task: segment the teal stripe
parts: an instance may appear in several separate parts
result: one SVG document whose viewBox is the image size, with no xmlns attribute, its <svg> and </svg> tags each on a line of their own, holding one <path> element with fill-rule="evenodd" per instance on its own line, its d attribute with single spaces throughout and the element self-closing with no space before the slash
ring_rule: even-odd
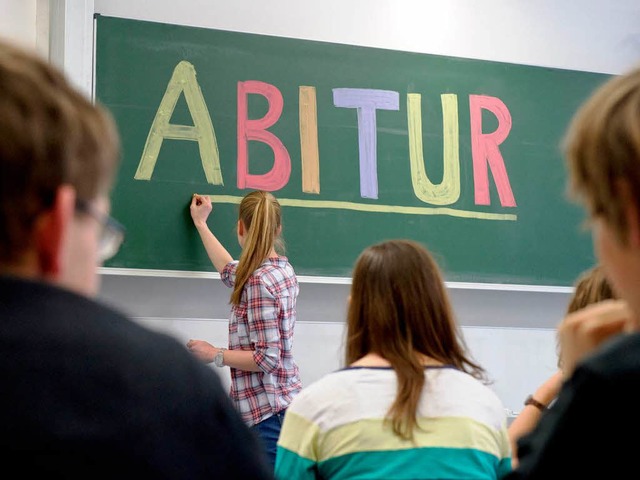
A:
<svg viewBox="0 0 640 480">
<path fill-rule="evenodd" d="M 275 477 L 279 480 L 292 480 L 296 479 L 303 480 L 315 480 L 317 477 L 317 463 L 306 458 L 302 457 L 291 451 L 278 445 L 275 467 Z"/>
<path fill-rule="evenodd" d="M 500 479 L 511 470 L 511 458 L 498 459 L 489 453 L 471 449 L 437 448 L 433 447 L 408 450 L 363 452 L 349 454 L 327 460 L 319 464 L 278 445 L 275 475 L 277 480 L 314 480 L 319 477 L 335 480 L 346 479 L 412 479 L 416 480 L 441 479 L 458 480 L 479 479 Z"/>
<path fill-rule="evenodd" d="M 511 472 L 512 468 L 511 457 L 507 457 L 509 458 L 504 458 L 500 460 L 498 467 L 498 478 L 502 478 L 503 477 L 510 472 Z"/>
<path fill-rule="evenodd" d="M 369 452 L 361 452 L 345 455 L 327 460 L 318 466 L 324 477 L 335 480 L 360 478 L 399 479 L 447 479 L 451 480 L 488 479 L 497 479 L 504 468 L 495 456 L 482 451 L 464 448 L 440 448 L 431 447 L 404 450 Z"/>
<path fill-rule="evenodd" d="M 499 459 L 493 455 L 482 451 L 471 449 L 441 448 L 430 447 L 406 450 L 358 452 L 330 459 L 317 465 L 322 477 L 334 480 L 366 478 L 390 479 L 447 479 L 451 480 L 486 479 L 499 479 L 511 469 L 510 459 Z M 293 476 L 288 478 L 308 478 Z"/>
</svg>

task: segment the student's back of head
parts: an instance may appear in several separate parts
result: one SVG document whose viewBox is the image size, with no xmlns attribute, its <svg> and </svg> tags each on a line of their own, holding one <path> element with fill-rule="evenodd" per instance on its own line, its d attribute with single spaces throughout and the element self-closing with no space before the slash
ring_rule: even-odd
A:
<svg viewBox="0 0 640 480">
<path fill-rule="evenodd" d="M 574 287 L 574 291 L 567 307 L 567 314 L 574 312 L 591 304 L 610 299 L 616 299 L 617 297 L 610 283 L 606 277 L 602 265 L 596 265 L 580 275 L 576 281 Z"/>
<path fill-rule="evenodd" d="M 501 478 L 511 465 L 505 408 L 497 395 L 486 385 L 484 370 L 470 358 L 455 320 L 440 270 L 428 250 L 416 241 L 398 239 L 387 241 L 366 248 L 357 259 L 353 270 L 346 329 L 346 367 L 330 373 L 302 390 L 288 408 L 279 439 L 275 473 L 277 479 L 302 478 L 312 472 L 319 478 L 410 478 L 414 479 L 451 478 Z"/>
<path fill-rule="evenodd" d="M 0 41 L 0 358 L 0 453 L 3 468 L 29 476 L 66 479 L 131 477 L 152 478 L 271 478 L 252 436 L 232 406 L 216 374 L 196 360 L 175 338 L 142 328 L 117 311 L 90 298 L 98 289 L 97 265 L 116 252 L 122 240 L 122 227 L 109 216 L 109 193 L 118 162 L 118 137 L 111 115 L 76 91 L 59 71 L 34 54 Z"/>
<path fill-rule="evenodd" d="M 236 273 L 236 279 L 230 302 L 235 305 L 239 303 L 245 284 L 251 275 L 268 256 L 272 249 L 276 249 L 283 253 L 284 249 L 284 243 L 281 236 L 282 216 L 280 204 L 271 193 L 261 190 L 256 190 L 245 195 L 240 203 L 239 212 L 239 220 L 245 233 L 241 256 Z"/>
<path fill-rule="evenodd" d="M 0 262 L 12 263 L 30 246 L 29 234 L 39 213 L 52 205 L 58 187 L 66 183 L 76 188 L 77 197 L 89 201 L 109 192 L 119 157 L 119 144 L 115 126 L 108 112 L 98 105 L 94 105 L 68 83 L 62 74 L 49 64 L 25 51 L 5 43 L 0 43 L 0 159 L 0 206 Z"/>
<path fill-rule="evenodd" d="M 348 313 L 348 337 L 346 349 L 346 363 L 351 363 L 368 352 L 375 351 L 390 360 L 405 361 L 415 351 L 461 368 L 467 366 L 458 328 L 439 268 L 429 252 L 419 243 L 409 240 L 391 240 L 368 247 L 361 253 L 354 266 Z"/>
<path fill-rule="evenodd" d="M 390 412 L 396 433 L 409 438 L 415 422 L 415 414 L 424 383 L 424 368 L 421 355 L 455 367 L 480 379 L 485 377 L 484 370 L 467 355 L 465 344 L 455 320 L 449 298 L 438 266 L 426 248 L 417 242 L 409 240 L 391 240 L 367 247 L 357 259 L 353 272 L 347 322 L 346 363 L 351 364 L 368 353 L 375 353 L 386 359 L 396 371 L 399 380 L 398 395 Z"/>
<path fill-rule="evenodd" d="M 582 272 L 574 283 L 574 289 L 566 309 L 566 314 L 570 314 L 593 304 L 604 301 L 618 298 L 606 276 L 602 265 L 596 265 Z M 562 369 L 562 354 L 559 339 L 557 342 L 556 349 L 558 355 L 557 366 Z"/>
<path fill-rule="evenodd" d="M 51 251 L 57 241 L 62 242 L 67 232 L 57 232 L 67 226 L 63 223 L 69 215 L 76 215 L 77 204 L 90 205 L 99 200 L 107 198 L 119 159 L 119 143 L 115 125 L 107 111 L 91 102 L 70 85 L 62 73 L 36 55 L 6 43 L 0 43 L 0 270 L 35 277 L 43 277 L 88 294 L 96 294 L 97 282 L 88 270 L 82 279 L 71 279 L 67 269 L 80 270 L 71 264 L 85 263 L 84 259 L 74 257 L 74 248 L 68 248 L 57 256 Z M 64 201 L 59 210 L 53 208 L 57 201 Z M 47 241 L 53 245 L 47 250 L 42 248 Z"/>
</svg>

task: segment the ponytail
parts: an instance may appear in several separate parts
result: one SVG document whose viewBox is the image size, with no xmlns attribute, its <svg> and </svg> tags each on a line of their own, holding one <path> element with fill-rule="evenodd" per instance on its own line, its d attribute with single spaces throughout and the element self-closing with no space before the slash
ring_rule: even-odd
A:
<svg viewBox="0 0 640 480">
<path fill-rule="evenodd" d="M 243 289 L 249 278 L 268 256 L 273 247 L 282 251 L 283 243 L 280 237 L 281 223 L 281 208 L 274 196 L 268 192 L 262 191 L 255 191 L 246 195 L 241 202 L 239 212 L 239 218 L 245 229 L 245 239 L 242 251 L 236 271 L 236 275 L 234 287 L 231 297 L 231 304 L 239 305 Z"/>
</svg>

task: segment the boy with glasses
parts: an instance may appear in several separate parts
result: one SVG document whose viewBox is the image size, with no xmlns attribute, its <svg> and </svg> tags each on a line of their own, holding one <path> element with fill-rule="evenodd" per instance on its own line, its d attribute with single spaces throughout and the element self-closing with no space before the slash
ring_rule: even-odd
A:
<svg viewBox="0 0 640 480">
<path fill-rule="evenodd" d="M 60 72 L 35 55 L 0 41 L 0 453 L 3 468 L 27 476 L 39 473 L 42 478 L 271 478 L 271 474 L 259 454 L 259 447 L 231 404 L 215 372 L 200 363 L 175 339 L 146 329 L 90 298 L 99 291 L 97 265 L 116 253 L 124 237 L 124 228 L 109 216 L 109 193 L 118 163 L 119 143 L 114 123 L 106 111 L 74 90 Z"/>
</svg>

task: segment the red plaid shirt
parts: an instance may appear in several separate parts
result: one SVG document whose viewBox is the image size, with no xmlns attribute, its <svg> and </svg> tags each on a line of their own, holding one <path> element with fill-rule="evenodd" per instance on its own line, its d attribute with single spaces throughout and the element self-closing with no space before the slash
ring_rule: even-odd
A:
<svg viewBox="0 0 640 480">
<path fill-rule="evenodd" d="M 299 290 L 296 274 L 286 257 L 267 258 L 250 277 L 245 285 L 239 305 L 232 305 L 229 327 L 229 350 L 252 350 L 254 360 L 262 371 L 252 372 L 231 368 L 231 384 L 230 395 L 246 424 L 251 427 L 287 407 L 293 398 L 302 388 L 298 367 L 292 356 L 293 336 L 296 318 L 296 302 Z M 226 286 L 233 288 L 238 261 L 233 261 L 226 265 L 221 275 L 222 280 Z"/>
</svg>

